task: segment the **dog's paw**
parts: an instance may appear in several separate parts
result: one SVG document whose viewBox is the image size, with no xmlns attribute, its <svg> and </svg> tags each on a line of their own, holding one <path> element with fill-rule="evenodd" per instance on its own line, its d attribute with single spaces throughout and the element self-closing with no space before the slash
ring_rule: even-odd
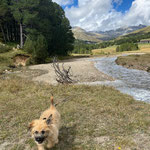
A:
<svg viewBox="0 0 150 150">
<path fill-rule="evenodd" d="M 57 139 L 55 143 L 58 144 L 59 140 Z"/>
</svg>

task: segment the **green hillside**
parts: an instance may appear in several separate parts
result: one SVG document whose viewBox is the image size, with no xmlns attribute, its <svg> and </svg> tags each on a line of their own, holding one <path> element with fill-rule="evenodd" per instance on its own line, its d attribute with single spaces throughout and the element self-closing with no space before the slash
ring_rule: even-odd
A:
<svg viewBox="0 0 150 150">
<path fill-rule="evenodd" d="M 127 35 L 134 34 L 141 34 L 150 32 L 150 26 L 143 28 L 132 32 Z"/>
<path fill-rule="evenodd" d="M 115 44 L 119 45 L 123 43 L 137 43 L 141 41 L 143 39 L 149 39 L 150 37 L 150 26 L 143 28 L 130 33 L 123 36 L 121 36 L 115 39 L 114 42 Z"/>
</svg>

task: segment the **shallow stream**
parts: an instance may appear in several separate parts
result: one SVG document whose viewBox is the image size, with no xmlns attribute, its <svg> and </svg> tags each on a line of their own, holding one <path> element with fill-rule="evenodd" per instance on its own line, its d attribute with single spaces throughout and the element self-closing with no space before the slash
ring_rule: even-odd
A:
<svg viewBox="0 0 150 150">
<path fill-rule="evenodd" d="M 133 69 L 128 69 L 119 65 L 116 64 L 115 61 L 118 58 L 116 57 L 103 57 L 105 58 L 100 58 L 93 60 L 96 61 L 95 66 L 97 69 L 112 77 L 117 80 L 113 81 L 97 82 L 94 84 L 103 84 L 113 86 L 122 92 L 128 94 L 132 96 L 137 100 L 145 101 L 146 102 L 150 102 L 150 73 L 147 73 L 149 72 Z"/>
</svg>

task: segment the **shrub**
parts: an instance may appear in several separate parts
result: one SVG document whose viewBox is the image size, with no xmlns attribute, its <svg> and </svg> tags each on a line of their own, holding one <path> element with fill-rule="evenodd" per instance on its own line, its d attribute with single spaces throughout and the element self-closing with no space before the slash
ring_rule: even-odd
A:
<svg viewBox="0 0 150 150">
<path fill-rule="evenodd" d="M 119 45 L 121 46 L 117 46 L 116 51 L 117 52 L 129 51 L 138 50 L 139 48 L 138 49 L 138 44 L 130 43 L 125 43 L 123 44 Z"/>
<path fill-rule="evenodd" d="M 10 51 L 12 48 L 9 46 L 5 46 L 7 45 L 0 44 L 0 53 L 4 53 Z"/>
<path fill-rule="evenodd" d="M 26 52 L 27 50 L 27 52 L 32 55 L 32 59 L 29 61 L 32 61 L 32 63 L 41 63 L 45 62 L 46 59 L 48 55 L 48 48 L 47 43 L 44 36 L 42 35 L 38 35 L 35 37 L 30 37 L 26 39 L 28 40 L 26 40 L 24 48 Z"/>
</svg>

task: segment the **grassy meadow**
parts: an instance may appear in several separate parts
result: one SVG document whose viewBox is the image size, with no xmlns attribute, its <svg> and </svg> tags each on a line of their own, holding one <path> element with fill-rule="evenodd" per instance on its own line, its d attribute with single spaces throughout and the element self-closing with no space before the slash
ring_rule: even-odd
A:
<svg viewBox="0 0 150 150">
<path fill-rule="evenodd" d="M 139 48 L 141 50 L 137 52 L 150 53 L 150 44 L 139 44 Z"/>
<path fill-rule="evenodd" d="M 116 51 L 116 47 L 118 46 L 112 46 L 105 48 L 100 49 L 96 49 L 92 50 L 93 55 L 113 55 L 117 54 L 130 53 L 150 53 L 150 44 L 138 44 L 139 48 L 139 50 L 131 51 L 117 52 Z"/>
<path fill-rule="evenodd" d="M 68 85 L 64 85 L 52 86 L 47 84 L 37 83 L 13 76 L 3 76 L 0 77 L 0 112 L 1 116 L 0 123 L 0 149 L 15 150 L 35 150 L 36 146 L 34 142 L 31 138 L 27 127 L 29 122 L 39 117 L 41 112 L 49 106 L 51 93 L 54 93 L 55 102 L 60 102 L 64 99 L 68 100 L 64 103 L 60 103 L 57 107 L 61 114 L 62 118 L 62 127 L 60 131 L 59 140 L 60 140 L 59 144 L 54 147 L 53 150 L 117 150 L 119 146 L 124 150 L 140 150 L 142 149 L 147 150 L 150 146 L 149 135 L 150 137 L 150 105 L 142 102 L 136 101 L 131 97 L 123 94 L 111 87 L 101 86 Z"/>
</svg>

